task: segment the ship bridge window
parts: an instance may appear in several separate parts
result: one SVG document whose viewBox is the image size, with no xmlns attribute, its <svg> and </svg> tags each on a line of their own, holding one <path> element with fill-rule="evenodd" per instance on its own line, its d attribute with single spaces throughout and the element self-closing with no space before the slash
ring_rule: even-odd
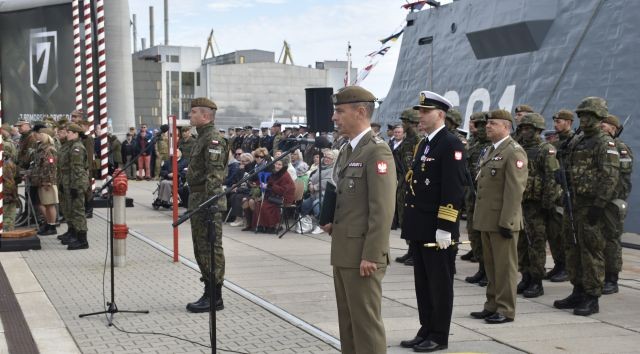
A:
<svg viewBox="0 0 640 354">
<path fill-rule="evenodd" d="M 408 20 L 407 23 L 407 27 L 415 25 L 414 24 L 414 20 Z"/>
<path fill-rule="evenodd" d="M 451 26 L 451 33 L 455 33 L 457 30 L 457 25 L 456 23 L 452 23 Z"/>
</svg>

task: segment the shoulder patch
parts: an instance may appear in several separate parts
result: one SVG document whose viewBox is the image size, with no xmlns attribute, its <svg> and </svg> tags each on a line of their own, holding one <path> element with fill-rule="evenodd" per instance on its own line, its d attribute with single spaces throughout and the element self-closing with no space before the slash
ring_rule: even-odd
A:
<svg viewBox="0 0 640 354">
<path fill-rule="evenodd" d="M 454 151 L 454 159 L 457 160 L 462 160 L 462 151 Z"/>
<path fill-rule="evenodd" d="M 524 161 L 522 160 L 517 160 L 516 162 L 516 166 L 518 169 L 522 169 L 524 166 Z"/>
<path fill-rule="evenodd" d="M 613 141 L 609 141 L 607 142 L 608 146 L 613 147 L 615 146 L 615 143 Z"/>
<path fill-rule="evenodd" d="M 377 174 L 387 174 L 388 170 L 388 166 L 386 161 L 379 160 L 376 164 L 377 170 Z"/>
</svg>

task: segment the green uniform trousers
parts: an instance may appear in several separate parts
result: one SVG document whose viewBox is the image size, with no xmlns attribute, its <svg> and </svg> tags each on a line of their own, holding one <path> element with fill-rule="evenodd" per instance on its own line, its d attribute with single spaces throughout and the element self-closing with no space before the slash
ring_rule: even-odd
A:
<svg viewBox="0 0 640 354">
<path fill-rule="evenodd" d="M 65 187 L 64 193 L 68 202 L 67 210 L 63 211 L 67 220 L 68 225 L 70 225 L 77 231 L 82 231 L 86 232 L 88 230 L 87 226 L 85 210 L 85 196 L 84 191 L 80 190 L 77 191 L 77 197 L 72 199 L 70 189 Z"/>
<path fill-rule="evenodd" d="M 192 215 L 191 222 L 192 239 L 194 250 L 194 254 L 202 276 L 201 280 L 208 284 L 211 260 L 211 255 L 210 244 L 207 231 L 208 219 L 207 211 L 202 211 Z M 218 211 L 213 217 L 215 232 L 214 250 L 215 266 L 214 276 L 216 285 L 222 285 L 224 279 L 225 267 L 225 261 L 222 243 L 222 215 Z M 203 192 L 191 192 L 189 196 L 189 210 L 195 209 L 202 203 L 212 197 Z"/>
<path fill-rule="evenodd" d="M 602 219 L 592 220 L 588 220 L 587 215 L 589 207 L 582 207 L 574 210 L 574 214 L 576 231 L 576 246 L 567 241 L 566 255 L 567 257 L 567 269 L 571 283 L 575 287 L 582 288 L 586 294 L 597 297 L 601 296 L 602 290 L 604 283 L 604 250 L 606 242 L 602 232 L 604 222 Z M 565 217 L 565 226 L 568 231 L 569 228 L 569 220 Z"/>
<path fill-rule="evenodd" d="M 487 232 L 483 231 L 481 234 L 482 239 L 484 263 L 488 281 L 486 292 L 486 301 L 484 305 L 484 309 L 491 312 L 497 312 L 508 318 L 515 319 L 516 294 L 516 284 L 518 280 L 517 261 L 517 244 L 519 236 L 519 231 L 512 232 L 512 239 L 505 238 L 497 232 Z"/>
<path fill-rule="evenodd" d="M 386 271 L 386 267 L 379 268 L 374 274 L 368 277 L 362 277 L 358 268 L 351 268 L 333 267 L 334 282 L 339 320 L 339 326 L 342 354 L 370 354 L 387 353 L 385 331 L 381 313 L 381 283 Z"/>
</svg>

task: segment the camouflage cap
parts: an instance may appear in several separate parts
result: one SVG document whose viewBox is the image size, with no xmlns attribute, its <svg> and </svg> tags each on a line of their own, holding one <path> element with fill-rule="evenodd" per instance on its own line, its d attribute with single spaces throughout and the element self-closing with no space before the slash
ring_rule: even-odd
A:
<svg viewBox="0 0 640 354">
<path fill-rule="evenodd" d="M 519 105 L 515 107 L 515 111 L 516 113 L 525 112 L 534 113 L 534 111 L 532 107 L 528 105 L 524 104 L 523 105 Z"/>
<path fill-rule="evenodd" d="M 470 117 L 470 121 L 477 122 L 485 122 L 486 124 L 487 116 L 487 112 L 483 112 L 485 111 L 481 112 L 476 112 L 472 113 Z"/>
<path fill-rule="evenodd" d="M 527 113 L 522 119 L 519 124 L 519 126 L 525 125 L 529 125 L 534 127 L 535 128 L 540 130 L 544 130 L 546 127 L 545 120 L 543 116 L 537 113 Z"/>
<path fill-rule="evenodd" d="M 79 125 L 75 123 L 70 123 L 72 124 L 68 124 L 66 129 L 71 132 L 82 133 L 84 133 L 84 129 Z"/>
<path fill-rule="evenodd" d="M 514 123 L 513 118 L 510 112 L 507 111 L 502 109 L 498 109 L 500 110 L 496 110 L 489 112 L 487 119 L 495 119 L 506 120 L 512 123 L 513 124 Z"/>
<path fill-rule="evenodd" d="M 456 127 L 460 126 L 462 123 L 462 118 L 461 113 L 457 109 L 451 108 L 446 113 L 446 119 L 448 119 L 456 125 Z"/>
<path fill-rule="evenodd" d="M 413 108 L 411 108 L 404 110 L 401 114 L 400 119 L 401 121 L 405 121 L 413 123 L 418 123 L 419 121 L 419 117 L 417 113 Z"/>
<path fill-rule="evenodd" d="M 588 112 L 592 113 L 601 119 L 607 118 L 608 114 L 608 109 L 607 102 L 605 99 L 598 97 L 587 97 L 582 100 L 578 106 L 575 111 L 578 114 L 582 112 Z"/>
<path fill-rule="evenodd" d="M 368 102 L 375 102 L 376 100 L 375 96 L 370 92 L 362 87 L 356 86 L 346 86 L 348 87 L 341 88 L 336 94 L 332 95 L 332 101 L 334 105 L 339 105 L 351 103 Z"/>
<path fill-rule="evenodd" d="M 612 125 L 616 127 L 616 129 L 620 129 L 621 126 L 619 118 L 617 116 L 609 114 L 603 121 L 605 123 L 607 123 Z"/>
<path fill-rule="evenodd" d="M 564 109 L 563 109 L 559 111 L 552 117 L 554 121 L 556 119 L 561 119 L 573 121 L 574 119 L 573 111 L 572 113 L 571 111 Z"/>
<path fill-rule="evenodd" d="M 213 110 L 217 110 L 217 105 L 211 100 L 205 97 L 198 97 L 191 101 L 191 108 L 198 107 L 202 107 L 209 108 Z"/>
</svg>

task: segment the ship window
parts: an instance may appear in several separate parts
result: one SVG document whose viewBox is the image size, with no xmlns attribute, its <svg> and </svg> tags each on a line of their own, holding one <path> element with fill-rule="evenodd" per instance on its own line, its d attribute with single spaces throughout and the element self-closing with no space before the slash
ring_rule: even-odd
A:
<svg viewBox="0 0 640 354">
<path fill-rule="evenodd" d="M 414 20 L 408 20 L 407 23 L 407 27 L 409 26 L 413 26 L 414 24 Z"/>
<path fill-rule="evenodd" d="M 420 45 L 431 44 L 433 41 L 433 36 L 428 36 L 430 37 L 424 37 L 419 39 L 418 44 Z"/>
<path fill-rule="evenodd" d="M 455 33 L 457 30 L 457 25 L 456 23 L 452 23 L 451 26 L 451 33 Z"/>
</svg>

